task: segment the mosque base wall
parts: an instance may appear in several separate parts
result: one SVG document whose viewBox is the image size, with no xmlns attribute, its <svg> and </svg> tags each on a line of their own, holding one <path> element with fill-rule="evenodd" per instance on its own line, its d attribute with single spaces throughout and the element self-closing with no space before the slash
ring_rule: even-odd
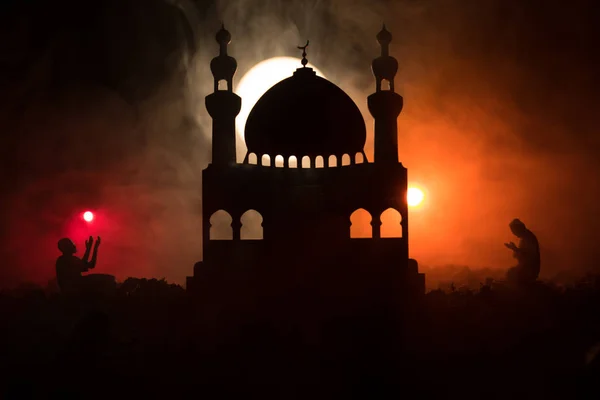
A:
<svg viewBox="0 0 600 400">
<path fill-rule="evenodd" d="M 214 241 L 206 249 L 205 260 L 195 268 L 194 275 L 187 280 L 188 293 L 216 298 L 221 296 L 221 292 L 236 297 L 268 296 L 275 301 L 279 298 L 290 297 L 295 293 L 301 297 L 312 292 L 316 297 L 343 299 L 352 302 L 362 299 L 394 301 L 419 297 L 425 293 L 425 275 L 419 272 L 416 261 L 408 259 L 407 251 L 402 245 L 402 239 L 351 239 L 340 245 L 327 248 L 316 243 L 312 246 L 306 245 L 299 251 L 291 246 L 275 246 L 267 241 Z"/>
</svg>

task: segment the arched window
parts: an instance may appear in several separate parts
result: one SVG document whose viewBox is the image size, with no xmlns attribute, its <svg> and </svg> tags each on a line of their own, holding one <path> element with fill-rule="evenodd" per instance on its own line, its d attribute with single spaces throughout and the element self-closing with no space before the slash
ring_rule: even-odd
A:
<svg viewBox="0 0 600 400">
<path fill-rule="evenodd" d="M 311 168 L 311 160 L 309 156 L 304 156 L 302 159 L 302 168 Z"/>
<path fill-rule="evenodd" d="M 263 228 L 262 226 L 263 218 L 261 214 L 255 210 L 247 210 L 241 217 L 240 221 L 242 225 L 240 233 L 240 238 L 243 240 L 263 240 Z"/>
<path fill-rule="evenodd" d="M 295 156 L 291 156 L 290 158 L 289 156 L 289 168 L 297 168 L 297 158 Z"/>
<path fill-rule="evenodd" d="M 393 88 L 393 82 L 387 79 L 382 79 L 381 84 L 381 89 L 384 90 L 392 90 Z"/>
<path fill-rule="evenodd" d="M 337 157 L 335 155 L 331 155 L 329 158 L 328 166 L 331 167 L 337 167 Z"/>
<path fill-rule="evenodd" d="M 279 155 L 278 154 L 275 158 L 275 167 L 282 168 L 280 167 L 284 167 L 284 160 L 283 156 Z"/>
<path fill-rule="evenodd" d="M 210 229 L 209 233 L 210 237 L 210 240 L 232 240 L 233 238 L 232 219 L 231 215 L 227 212 L 223 210 L 219 210 L 212 214 L 209 221 L 210 223 Z"/>
<path fill-rule="evenodd" d="M 323 168 L 324 166 L 324 161 L 323 156 L 317 156 L 315 160 L 315 167 L 318 168 Z"/>
<path fill-rule="evenodd" d="M 258 164 L 257 155 L 254 153 L 249 153 L 248 156 L 247 162 L 252 165 L 256 165 Z"/>
<path fill-rule="evenodd" d="M 218 81 L 218 89 L 219 91 L 223 91 L 227 90 L 227 81 L 224 79 L 222 79 Z"/>
<path fill-rule="evenodd" d="M 392 208 L 389 208 L 383 212 L 380 217 L 381 223 L 380 233 L 380 237 L 385 238 L 402 238 L 402 227 L 401 223 L 402 219 L 401 214 L 396 210 Z"/>
<path fill-rule="evenodd" d="M 351 164 L 351 160 L 349 155 L 348 154 L 344 154 L 342 157 L 341 164 L 342 166 L 346 166 Z"/>
<path fill-rule="evenodd" d="M 359 152 L 360 153 L 356 153 L 355 158 L 355 162 L 356 164 L 360 164 L 364 163 L 364 158 L 363 154 Z"/>
<path fill-rule="evenodd" d="M 370 213 L 364 209 L 361 208 L 356 210 L 351 214 L 350 219 L 351 224 L 350 229 L 350 238 L 372 238 L 372 227 L 371 225 L 372 217 Z"/>
<path fill-rule="evenodd" d="M 265 155 L 262 156 L 261 165 L 266 166 L 270 166 L 271 164 L 270 156 L 265 154 Z"/>
</svg>

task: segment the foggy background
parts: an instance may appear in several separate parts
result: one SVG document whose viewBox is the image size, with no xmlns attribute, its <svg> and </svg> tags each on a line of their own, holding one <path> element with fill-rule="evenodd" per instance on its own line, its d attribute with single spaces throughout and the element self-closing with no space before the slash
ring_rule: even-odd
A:
<svg viewBox="0 0 600 400">
<path fill-rule="evenodd" d="M 363 111 L 369 130 L 367 153 L 372 158 L 372 120 L 366 108 L 366 97 L 375 90 L 369 63 L 380 53 L 375 37 L 384 21 L 394 36 L 391 51 L 401 65 L 395 82 L 406 103 L 399 120 L 400 159 L 409 169 L 409 179 L 427 189 L 425 206 L 410 215 L 410 254 L 425 266 L 460 265 L 507 268 L 515 261 L 501 243 L 513 240 L 507 222 L 518 216 L 538 235 L 542 248 L 542 275 L 551 276 L 562 270 L 580 273 L 599 264 L 600 249 L 597 245 L 600 147 L 596 118 L 599 109 L 598 14 L 591 0 L 563 2 L 502 0 L 451 0 L 395 1 L 353 0 L 310 1 L 274 0 L 203 1 L 107 0 L 94 4 L 71 0 L 2 2 L 0 22 L 0 116 L 2 180 L 0 287 L 27 281 L 44 283 L 53 277 L 58 238 L 72 236 L 82 253 L 87 234 L 103 236 L 96 272 L 115 274 L 119 280 L 129 276 L 165 278 L 181 284 L 192 271 L 193 263 L 201 259 L 201 172 L 210 160 L 210 119 L 204 107 L 204 97 L 213 90 L 209 62 L 219 52 L 214 36 L 223 20 L 234 38 L 228 50 L 238 60 L 237 82 L 255 64 L 272 56 L 301 56 L 296 47 L 309 39 L 308 60 L 350 95 Z M 80 220 L 80 212 L 94 209 L 97 218 L 89 227 Z"/>
</svg>

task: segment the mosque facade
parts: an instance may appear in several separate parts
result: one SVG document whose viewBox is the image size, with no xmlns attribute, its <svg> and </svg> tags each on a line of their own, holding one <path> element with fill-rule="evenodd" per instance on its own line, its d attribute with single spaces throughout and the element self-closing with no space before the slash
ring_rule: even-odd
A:
<svg viewBox="0 0 600 400">
<path fill-rule="evenodd" d="M 409 258 L 409 225 L 407 197 L 407 169 L 399 162 L 397 120 L 403 106 L 403 99 L 394 89 L 394 80 L 398 67 L 397 60 L 388 54 L 392 36 L 384 27 L 377 37 L 382 53 L 372 63 L 376 91 L 366 99 L 374 120 L 374 158 L 370 161 L 365 153 L 366 125 L 359 108 L 345 92 L 333 83 L 317 75 L 307 64 L 305 47 L 301 66 L 288 78 L 271 87 L 257 102 L 248 116 L 243 135 L 248 149 L 242 164 L 236 161 L 236 117 L 240 111 L 242 99 L 233 92 L 233 78 L 237 68 L 236 60 L 226 53 L 232 35 L 223 27 L 216 35 L 221 53 L 210 62 L 214 80 L 214 91 L 206 97 L 206 107 L 213 120 L 212 137 L 212 161 L 203 172 L 202 190 L 203 260 L 194 266 L 194 275 L 187 279 L 187 290 L 193 294 L 221 288 L 270 286 L 281 288 L 299 287 L 344 292 L 350 296 L 357 293 L 389 292 L 421 295 L 425 289 L 424 274 L 419 273 L 417 262 Z M 225 88 L 218 86 L 225 80 Z"/>
</svg>

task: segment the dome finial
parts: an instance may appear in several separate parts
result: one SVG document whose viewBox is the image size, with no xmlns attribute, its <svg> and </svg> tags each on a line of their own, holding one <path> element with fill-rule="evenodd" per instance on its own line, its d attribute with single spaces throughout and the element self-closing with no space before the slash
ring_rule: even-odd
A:
<svg viewBox="0 0 600 400">
<path fill-rule="evenodd" d="M 377 41 L 378 41 L 380 45 L 384 46 L 389 44 L 392 40 L 392 36 L 390 32 L 386 29 L 386 26 L 384 22 L 382 28 L 382 29 L 377 35 Z"/>
<path fill-rule="evenodd" d="M 307 42 L 305 46 L 297 46 L 298 49 L 303 50 L 302 57 L 303 57 L 301 62 L 304 68 L 306 68 L 306 66 L 308 63 L 308 61 L 306 57 L 307 56 L 306 49 L 309 45 L 309 40 L 307 40 Z"/>
<path fill-rule="evenodd" d="M 228 45 L 231 41 L 231 36 L 230 32 L 225 29 L 224 23 L 222 23 L 221 29 L 217 32 L 216 36 L 216 40 L 222 47 Z"/>
</svg>

